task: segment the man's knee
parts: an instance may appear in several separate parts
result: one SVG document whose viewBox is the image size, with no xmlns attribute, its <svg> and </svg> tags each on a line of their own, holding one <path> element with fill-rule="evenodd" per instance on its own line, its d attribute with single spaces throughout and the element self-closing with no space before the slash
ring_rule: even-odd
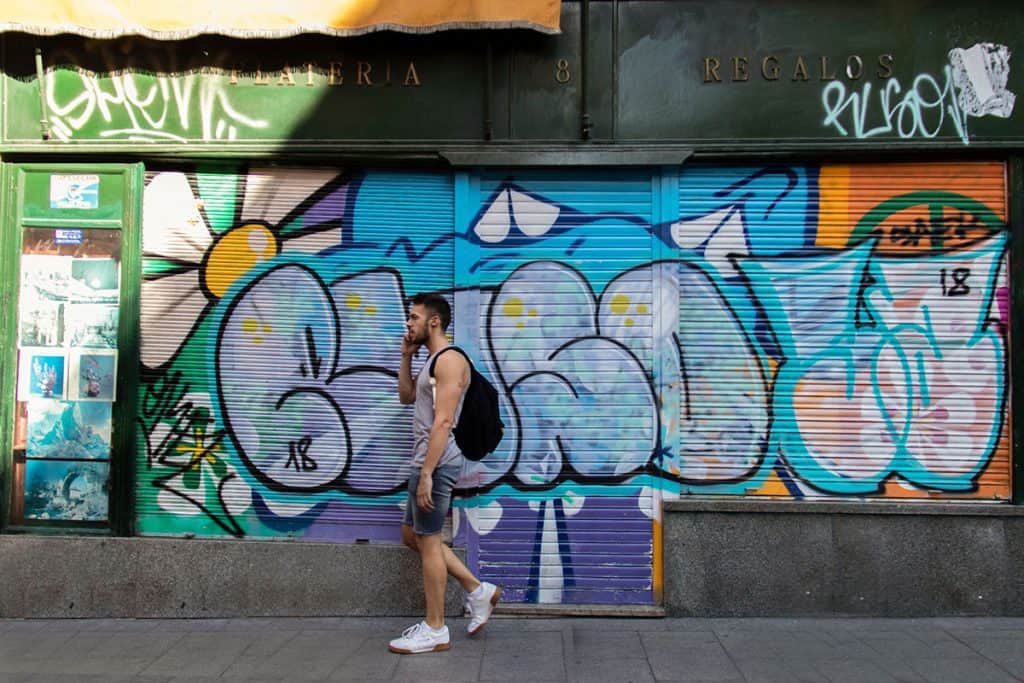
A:
<svg viewBox="0 0 1024 683">
<path fill-rule="evenodd" d="M 417 549 L 421 557 L 432 556 L 436 553 L 443 556 L 443 546 L 441 534 L 431 534 L 429 535 L 416 535 L 415 540 L 417 545 Z"/>
</svg>

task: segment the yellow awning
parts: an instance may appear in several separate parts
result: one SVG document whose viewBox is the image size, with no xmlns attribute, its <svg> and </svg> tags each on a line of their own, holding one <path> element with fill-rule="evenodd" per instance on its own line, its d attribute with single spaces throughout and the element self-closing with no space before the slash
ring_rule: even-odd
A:
<svg viewBox="0 0 1024 683">
<path fill-rule="evenodd" d="M 0 31 L 15 31 L 45 35 L 69 33 L 98 38 L 110 38 L 125 35 L 142 35 L 153 39 L 176 40 L 203 34 L 271 38 L 307 33 L 349 36 L 384 30 L 424 33 L 460 28 L 524 28 L 549 33 L 559 33 L 559 0 L 246 0 L 231 2 L 224 0 L 4 0 L 0 18 Z"/>
</svg>

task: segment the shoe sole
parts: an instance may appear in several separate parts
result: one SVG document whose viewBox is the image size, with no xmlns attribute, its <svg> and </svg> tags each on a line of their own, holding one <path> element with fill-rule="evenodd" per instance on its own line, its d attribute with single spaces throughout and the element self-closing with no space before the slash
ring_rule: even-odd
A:
<svg viewBox="0 0 1024 683">
<path fill-rule="evenodd" d="M 499 602 L 502 592 L 501 586 L 496 587 L 495 591 L 490 600 L 490 603 L 493 609 Z M 467 632 L 470 637 L 474 636 L 480 632 L 486 626 L 487 622 L 485 621 L 475 629 Z"/>
<path fill-rule="evenodd" d="M 444 644 L 439 644 L 428 650 L 411 650 L 399 648 L 389 645 L 389 651 L 400 654 L 417 654 L 444 651 L 450 649 L 450 643 L 442 643 Z"/>
</svg>

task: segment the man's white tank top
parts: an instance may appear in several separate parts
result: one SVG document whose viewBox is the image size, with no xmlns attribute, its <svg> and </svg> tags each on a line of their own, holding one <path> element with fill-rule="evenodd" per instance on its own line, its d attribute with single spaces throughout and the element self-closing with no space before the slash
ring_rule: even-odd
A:
<svg viewBox="0 0 1024 683">
<path fill-rule="evenodd" d="M 434 386 L 429 375 L 430 365 L 437 354 L 428 357 L 417 376 L 413 423 L 413 435 L 414 441 L 412 461 L 412 467 L 421 467 L 427 454 L 430 433 L 434 419 Z M 462 453 L 455 441 L 453 432 L 449 432 L 448 443 L 437 466 L 462 463 Z M 456 408 L 453 425 L 458 423 L 468 385 L 464 388 Z"/>
</svg>

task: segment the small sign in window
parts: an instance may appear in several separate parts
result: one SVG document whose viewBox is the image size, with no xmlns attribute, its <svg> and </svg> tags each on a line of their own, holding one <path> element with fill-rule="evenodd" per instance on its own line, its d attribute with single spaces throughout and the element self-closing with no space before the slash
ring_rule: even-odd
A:
<svg viewBox="0 0 1024 683">
<path fill-rule="evenodd" d="M 99 189 L 100 179 L 98 175 L 51 175 L 50 180 L 50 207 L 58 209 L 97 209 L 99 202 Z"/>
<path fill-rule="evenodd" d="M 78 245 L 82 244 L 83 238 L 83 231 L 80 229 L 55 229 L 54 234 L 54 243 L 58 245 Z"/>
</svg>

